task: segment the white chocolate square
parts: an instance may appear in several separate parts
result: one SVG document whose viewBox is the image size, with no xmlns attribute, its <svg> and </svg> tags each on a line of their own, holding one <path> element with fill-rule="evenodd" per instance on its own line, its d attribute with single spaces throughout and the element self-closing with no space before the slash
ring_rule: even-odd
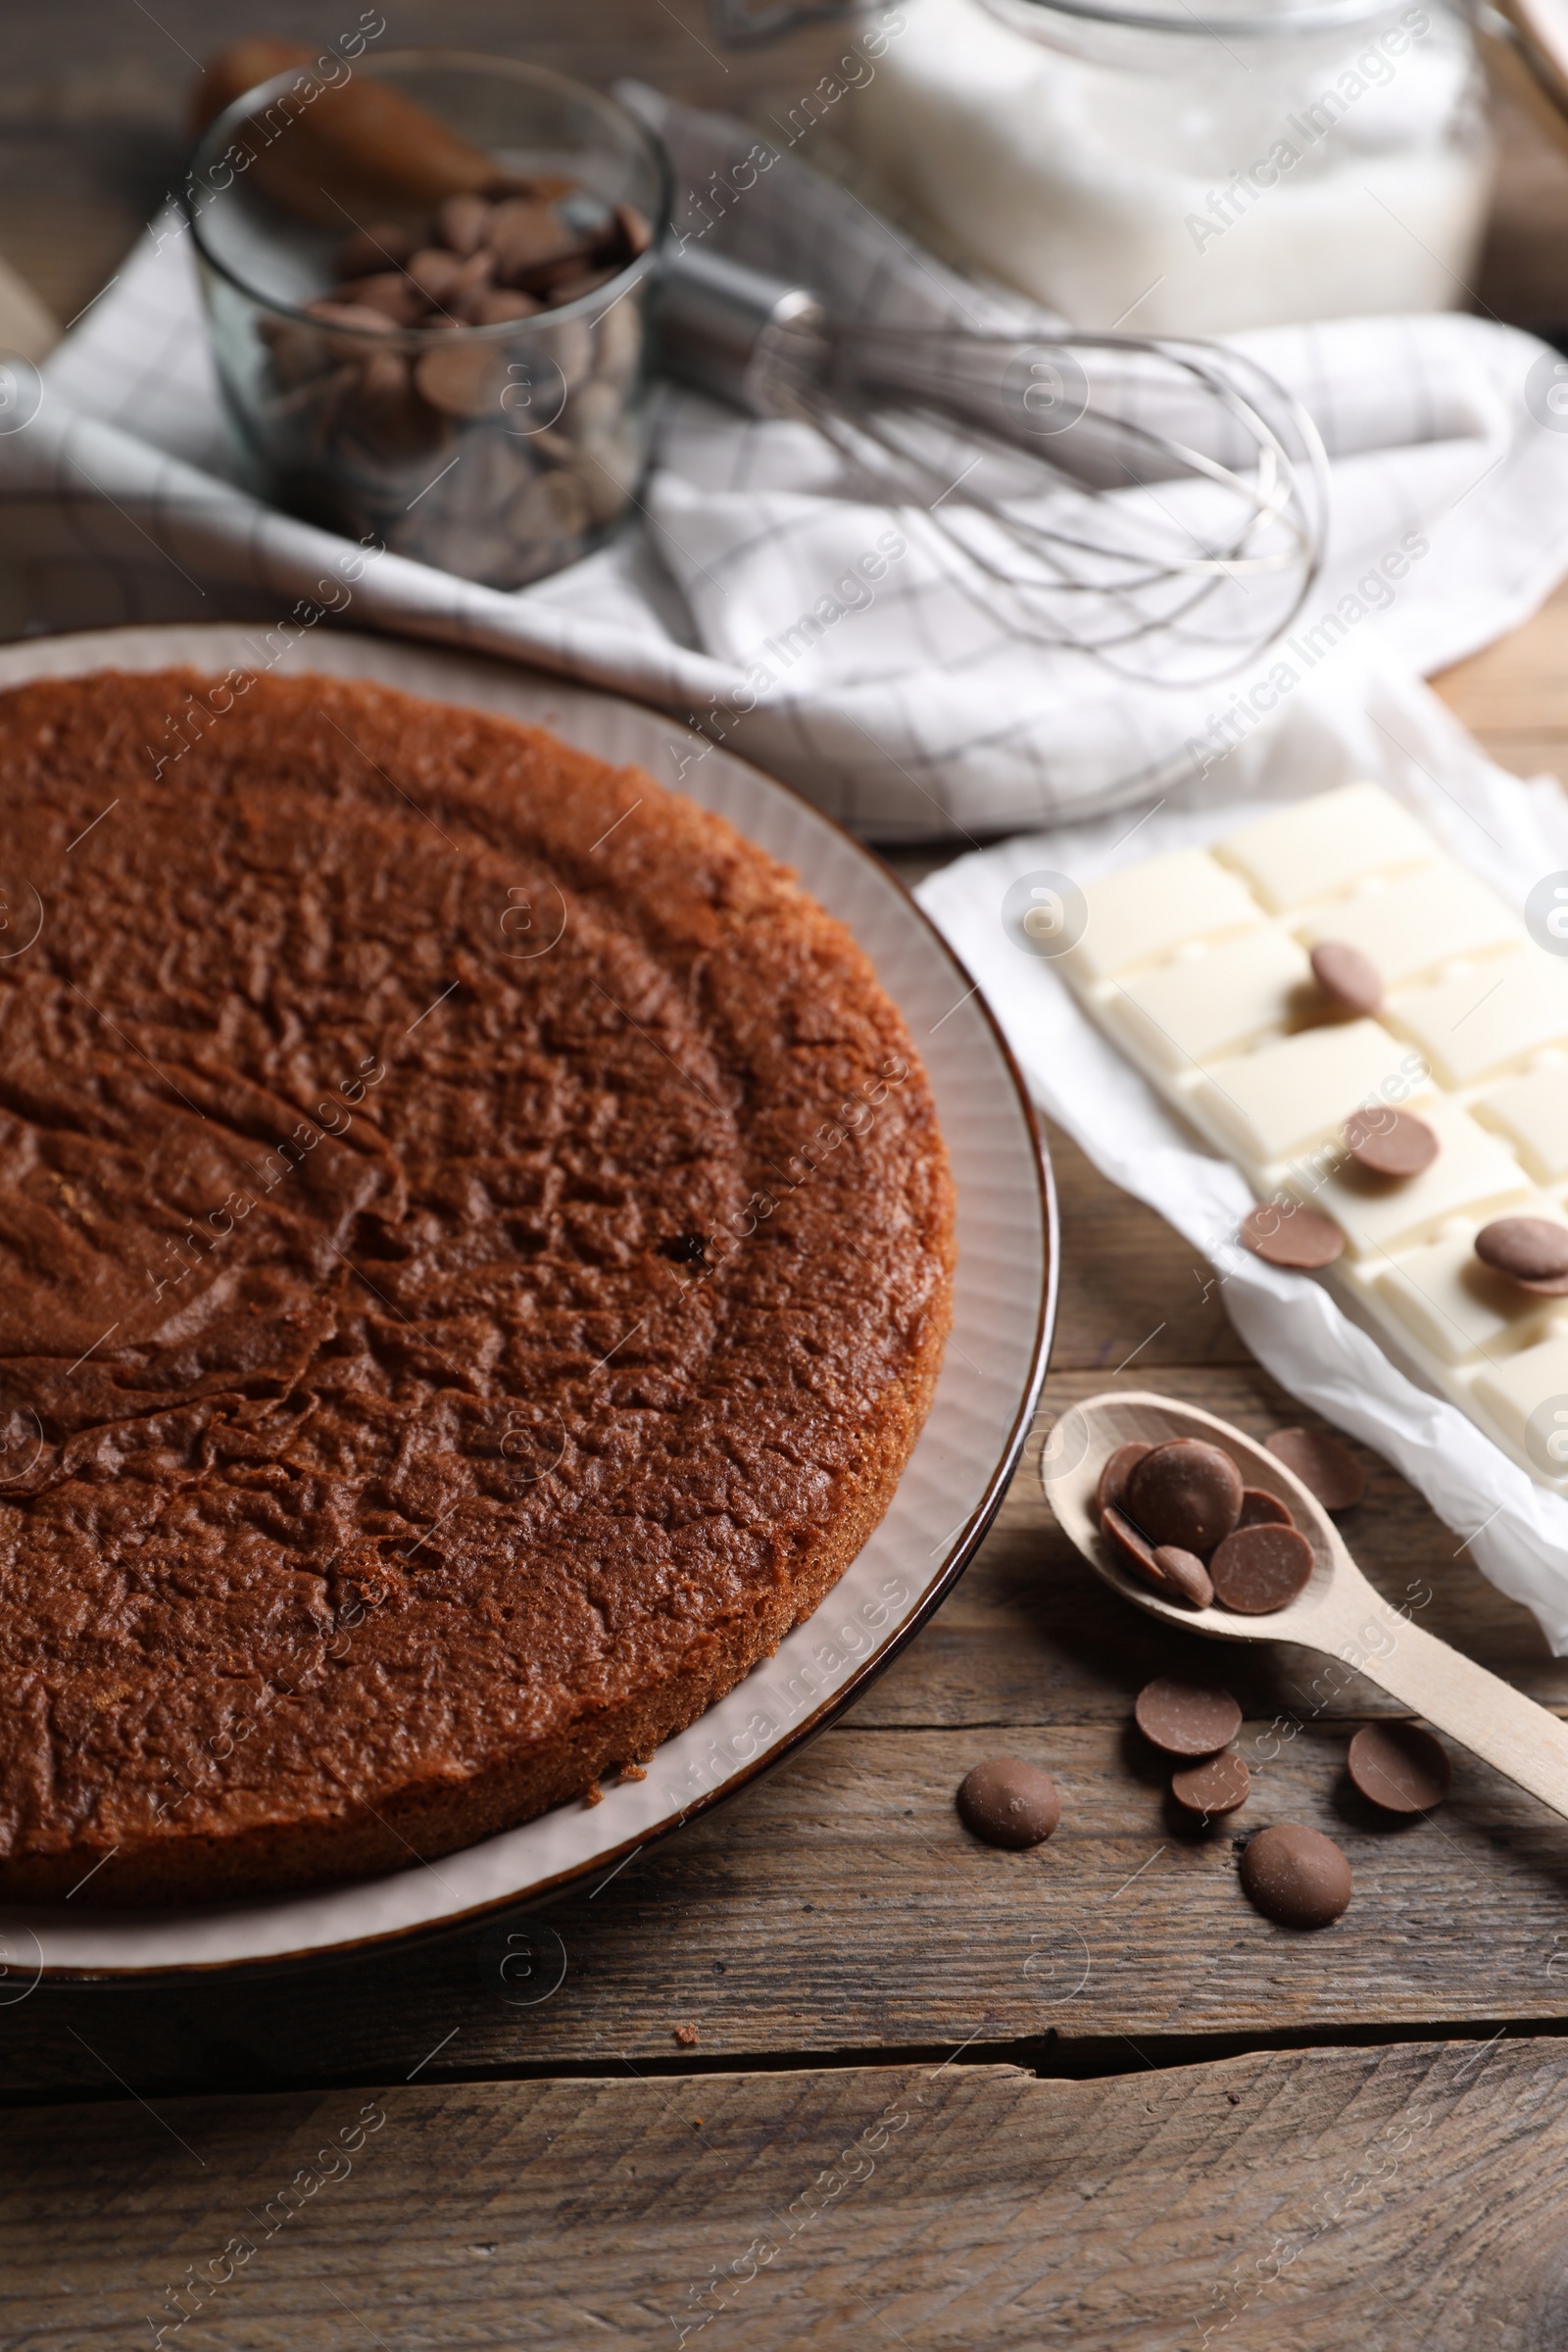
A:
<svg viewBox="0 0 1568 2352">
<path fill-rule="evenodd" d="M 1475 1398 L 1540 1476 L 1568 1477 L 1568 1334 L 1559 1331 L 1478 1374 L 1473 1387 Z M 1534 1432 L 1530 1425 L 1539 1414 Z"/>
<path fill-rule="evenodd" d="M 1385 1009 L 1383 1019 L 1422 1050 L 1440 1083 L 1462 1088 L 1523 1064 L 1539 1050 L 1568 1042 L 1568 973 L 1558 960 L 1530 946 L 1506 956 L 1488 958 L 1461 976 L 1399 994 Z"/>
<path fill-rule="evenodd" d="M 1474 1116 L 1510 1140 L 1531 1174 L 1541 1183 L 1553 1183 L 1568 1177 L 1568 1064 L 1567 1060 L 1506 1081 L 1473 1104 Z"/>
<path fill-rule="evenodd" d="M 1238 831 L 1216 846 L 1215 857 L 1244 874 L 1271 909 L 1281 911 L 1306 906 L 1310 901 L 1344 890 L 1364 876 L 1432 860 L 1437 845 L 1421 823 L 1379 786 L 1365 781 L 1296 804 Z"/>
<path fill-rule="evenodd" d="M 1373 1278 L 1371 1287 L 1402 1329 L 1444 1362 L 1457 1364 L 1512 1342 L 1522 1324 L 1527 1331 L 1540 1323 L 1539 1303 L 1475 1257 L 1472 1233 L 1420 1248 L 1387 1265 Z M 1538 1306 L 1534 1316 L 1521 1313 L 1525 1306 Z"/>
<path fill-rule="evenodd" d="M 1412 1089 L 1400 1066 L 1409 1059 L 1407 1050 L 1376 1021 L 1364 1019 L 1310 1029 L 1220 1063 L 1193 1089 L 1193 1107 L 1201 1124 L 1253 1170 L 1298 1152 L 1344 1124 L 1353 1111 L 1373 1099 L 1402 1101 Z"/>
<path fill-rule="evenodd" d="M 1467 1211 L 1477 1222 L 1532 1198 L 1534 1189 L 1514 1153 L 1448 1099 L 1434 1097 L 1422 1100 L 1417 1113 L 1436 1133 L 1441 1148 L 1435 1160 L 1421 1173 L 1400 1180 L 1371 1175 L 1343 1151 L 1336 1155 L 1333 1173 L 1314 1185 L 1308 1170 L 1283 1176 L 1286 1189 L 1336 1219 L 1352 1253 L 1363 1257 L 1406 1244 L 1431 1239 L 1447 1219 Z"/>
<path fill-rule="evenodd" d="M 1084 886 L 1089 918 L 1082 939 L 1058 960 L 1082 983 L 1103 980 L 1166 956 L 1187 941 L 1231 933 L 1261 923 L 1261 911 L 1244 884 L 1203 851 L 1184 850 L 1107 874 Z"/>
<path fill-rule="evenodd" d="M 1319 906 L 1296 933 L 1309 946 L 1328 940 L 1343 941 L 1366 953 L 1389 989 L 1411 983 L 1458 958 L 1494 953 L 1522 943 L 1521 926 L 1499 898 L 1456 863 L 1446 859 Z"/>
<path fill-rule="evenodd" d="M 1101 1004 L 1105 1024 L 1127 1044 L 1137 1059 L 1179 1074 L 1224 1054 L 1239 1052 L 1254 1039 L 1292 1025 L 1313 985 L 1306 953 L 1270 925 L 1227 940 L 1107 985 Z"/>
</svg>

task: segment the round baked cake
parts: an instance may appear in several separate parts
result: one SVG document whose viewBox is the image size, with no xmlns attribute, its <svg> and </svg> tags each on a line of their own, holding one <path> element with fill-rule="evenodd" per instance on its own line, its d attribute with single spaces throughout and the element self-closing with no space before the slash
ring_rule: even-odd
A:
<svg viewBox="0 0 1568 2352">
<path fill-rule="evenodd" d="M 169 673 L 36 683 L 0 699 L 0 1894 L 96 1903 L 214 1900 L 399 1868 L 494 1835 L 638 1764 L 768 1653 L 846 1569 L 886 1508 L 928 1409 L 950 1315 L 954 1198 L 929 1088 L 901 1020 L 855 942 L 775 861 L 640 771 L 613 768 L 506 720 L 329 679 Z"/>
</svg>

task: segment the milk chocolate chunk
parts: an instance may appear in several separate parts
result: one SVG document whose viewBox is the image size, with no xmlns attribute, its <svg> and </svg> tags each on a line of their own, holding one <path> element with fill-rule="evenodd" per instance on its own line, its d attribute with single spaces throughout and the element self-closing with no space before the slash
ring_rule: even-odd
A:
<svg viewBox="0 0 1568 2352">
<path fill-rule="evenodd" d="M 1171 1783 L 1172 1797 L 1187 1811 L 1204 1815 L 1225 1815 L 1239 1809 L 1250 1798 L 1250 1771 L 1244 1758 L 1230 1748 L 1174 1772 Z"/>
<path fill-rule="evenodd" d="M 1232 1694 L 1221 1687 L 1200 1684 L 1174 1678 L 1159 1678 L 1145 1686 L 1135 1700 L 1135 1721 L 1146 1738 L 1164 1752 L 1187 1758 L 1209 1756 L 1226 1746 L 1241 1727 L 1242 1711 Z"/>
<path fill-rule="evenodd" d="M 1316 1271 L 1336 1261 L 1344 1253 L 1345 1242 L 1338 1226 L 1322 1213 L 1299 1204 L 1267 1204 L 1253 1208 L 1243 1221 L 1240 1236 L 1244 1246 L 1268 1263 L 1291 1270 Z"/>
<path fill-rule="evenodd" d="M 1375 1105 L 1359 1110 L 1345 1124 L 1344 1139 L 1352 1159 L 1367 1172 L 1392 1179 L 1406 1179 L 1423 1172 L 1438 1156 L 1440 1142 L 1432 1128 L 1415 1114 L 1386 1105 Z"/>
<path fill-rule="evenodd" d="M 381 312 L 397 325 L 411 326 L 421 317 L 426 306 L 404 271 L 388 270 L 346 281 L 334 288 L 329 299 L 339 306 L 362 306 Z"/>
<path fill-rule="evenodd" d="M 1168 1597 L 1170 1590 L 1165 1576 L 1154 1556 L 1154 1548 L 1136 1526 L 1116 1506 L 1107 1506 L 1102 1515 L 1102 1529 L 1110 1540 L 1119 1564 L 1129 1569 L 1145 1583 Z"/>
<path fill-rule="evenodd" d="M 1352 1783 L 1364 1797 L 1387 1812 L 1405 1815 L 1427 1811 L 1447 1796 L 1451 1784 L 1451 1765 L 1447 1753 L 1436 1737 L 1421 1727 L 1404 1722 L 1377 1722 L 1361 1726 L 1349 1743 L 1348 1763 Z"/>
<path fill-rule="evenodd" d="M 1376 1014 L 1384 1002 L 1384 982 L 1375 963 L 1365 952 L 1348 942 L 1329 940 L 1312 947 L 1309 958 L 1314 976 L 1322 993 L 1339 1008 L 1364 1017 Z"/>
<path fill-rule="evenodd" d="M 1161 1545 L 1154 1549 L 1152 1557 L 1172 1595 L 1195 1608 L 1206 1608 L 1213 1600 L 1213 1586 L 1202 1560 L 1189 1550 L 1173 1545 Z"/>
<path fill-rule="evenodd" d="M 1332 1432 L 1292 1426 L 1271 1434 L 1265 1441 L 1266 1447 L 1292 1471 L 1327 1510 L 1339 1511 L 1352 1506 L 1363 1498 L 1366 1489 L 1366 1475 L 1353 1452 Z"/>
<path fill-rule="evenodd" d="M 972 1768 L 958 1788 L 956 1805 L 965 1826 L 984 1842 L 1012 1849 L 1030 1848 L 1050 1838 L 1060 1818 L 1060 1795 L 1054 1781 L 1038 1767 L 1020 1759 L 1004 1757 L 985 1761 Z"/>
<path fill-rule="evenodd" d="M 1127 1482 L 1127 1512 L 1153 1546 L 1169 1544 L 1203 1555 L 1235 1528 L 1241 1505 L 1242 1478 L 1230 1456 L 1212 1444 L 1193 1439 L 1179 1439 L 1153 1447 L 1132 1470 Z"/>
<path fill-rule="evenodd" d="M 443 243 L 459 256 L 467 257 L 477 252 L 486 242 L 492 216 L 492 206 L 484 197 L 466 191 L 448 196 L 436 210 L 436 226 Z"/>
<path fill-rule="evenodd" d="M 1483 1262 L 1526 1290 L 1542 1296 L 1568 1296 L 1568 1228 L 1546 1219 L 1527 1216 L 1510 1216 L 1492 1221 L 1475 1236 L 1474 1250 Z"/>
<path fill-rule="evenodd" d="M 1348 1861 L 1336 1843 L 1319 1832 L 1298 1825 L 1282 1824 L 1265 1829 L 1250 1840 L 1242 1858 L 1240 1874 L 1244 1889 L 1259 1911 L 1279 1924 L 1303 1929 L 1326 1927 L 1343 1914 L 1351 1899 L 1352 1882 Z"/>
<path fill-rule="evenodd" d="M 1097 1490 L 1097 1507 L 1102 1514 L 1108 1506 L 1124 1510 L 1127 1481 L 1133 1469 L 1153 1447 L 1147 1442 L 1131 1442 L 1114 1449 L 1103 1465 Z"/>
<path fill-rule="evenodd" d="M 1295 1527 L 1294 1517 L 1286 1503 L 1268 1491 L 1253 1487 L 1244 1487 L 1238 1529 L 1256 1525 L 1273 1524 Z"/>
<path fill-rule="evenodd" d="M 1298 1530 L 1275 1524 L 1257 1524 L 1235 1532 L 1217 1547 L 1208 1565 L 1214 1592 L 1221 1605 L 1238 1613 L 1266 1614 L 1283 1607 L 1305 1588 L 1313 1566 L 1312 1546 Z"/>
<path fill-rule="evenodd" d="M 375 221 L 351 235 L 339 250 L 338 263 L 340 273 L 347 278 L 401 269 L 415 249 L 416 237 L 413 231 L 395 222 Z"/>
<path fill-rule="evenodd" d="M 443 307 L 462 275 L 464 265 L 457 255 L 441 247 L 427 247 L 414 253 L 407 266 L 408 275 L 419 292 L 432 304 Z"/>
</svg>

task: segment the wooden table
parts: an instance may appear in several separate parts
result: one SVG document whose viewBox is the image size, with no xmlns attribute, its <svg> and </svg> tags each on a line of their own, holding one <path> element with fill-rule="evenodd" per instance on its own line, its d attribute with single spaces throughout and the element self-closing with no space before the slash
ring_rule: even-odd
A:
<svg viewBox="0 0 1568 2352">
<path fill-rule="evenodd" d="M 843 1723 L 742 1798 L 549 1913 L 568 1965 L 553 1998 L 515 2006 L 473 1932 L 364 1962 L 156 1991 L 44 1989 L 0 2009 L 0 2347 L 130 2346 L 192 2311 L 174 2342 L 207 2347 L 674 2345 L 703 2330 L 748 2345 L 1381 2347 L 1533 2352 L 1568 2337 L 1559 2193 L 1568 2170 L 1568 1830 L 1463 1756 L 1443 1812 L 1400 1829 L 1371 1816 L 1346 1780 L 1346 1739 L 1377 1695 L 1288 1651 L 1227 1660 L 1258 1779 L 1247 1824 L 1287 1817 L 1329 1830 L 1351 1856 L 1357 1896 L 1332 1934 L 1297 1937 L 1266 1925 L 1239 1894 L 1230 1835 L 1185 1828 L 1129 1723 L 1132 1694 L 1154 1671 L 1214 1670 L 1200 1641 L 1173 1639 L 1112 1598 L 1058 1538 L 1040 1498 L 1032 1446 L 992 1539 L 934 1623 Z M 14 13 L 0 31 L 0 248 L 68 318 L 93 292 L 178 166 L 182 57 L 240 27 L 322 33 L 319 9 L 83 0 L 74 12 Z M 1170 1389 L 1261 1432 L 1300 1416 L 1247 1356 L 1187 1247 L 1054 1136 L 1065 1270 L 1048 1410 L 1116 1380 Z M 521 51 L 603 79 L 627 69 L 707 103 L 809 85 L 840 36 L 819 27 L 763 53 L 718 55 L 697 0 L 597 0 L 594 9 L 460 0 L 435 21 L 412 0 L 385 0 L 394 35 Z M 1438 1632 L 1560 1710 L 1568 1672 L 1396 1477 L 1371 1460 L 1372 1490 L 1345 1532 L 1374 1582 Z M 1568 769 L 1568 601 L 1560 598 L 1510 642 L 1452 673 L 1443 691 L 1505 765 Z M 1507 170 L 1481 297 L 1517 318 L 1567 317 L 1568 162 L 1514 98 Z M 957 1826 L 952 1791 L 971 1762 L 1000 1749 L 1039 1760 L 1062 1787 L 1063 1826 L 1043 1850 L 1013 1856 L 978 1846 Z M 169 2298 L 192 2265 L 210 2280 L 207 2303 Z"/>
</svg>

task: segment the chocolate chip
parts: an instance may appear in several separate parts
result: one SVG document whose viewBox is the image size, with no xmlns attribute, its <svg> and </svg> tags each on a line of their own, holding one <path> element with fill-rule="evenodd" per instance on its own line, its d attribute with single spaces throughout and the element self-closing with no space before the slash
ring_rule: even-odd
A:
<svg viewBox="0 0 1568 2352">
<path fill-rule="evenodd" d="M 1358 1015 L 1373 1015 L 1380 1009 L 1385 996 L 1383 979 L 1371 957 L 1349 943 L 1328 940 L 1311 948 L 1309 961 L 1320 990 L 1339 1007 Z"/>
<path fill-rule="evenodd" d="M 1201 1440 L 1180 1439 L 1153 1447 L 1132 1470 L 1127 1482 L 1127 1513 L 1154 1546 L 1168 1544 L 1199 1554 L 1206 1553 L 1235 1527 L 1241 1503 L 1242 1478 L 1229 1454 Z"/>
<path fill-rule="evenodd" d="M 1494 1220 L 1475 1235 L 1474 1250 L 1483 1262 L 1527 1290 L 1543 1296 L 1568 1296 L 1568 1228 L 1540 1217 L 1514 1216 Z"/>
<path fill-rule="evenodd" d="M 1270 1264 L 1293 1270 L 1319 1270 L 1342 1256 L 1346 1243 L 1337 1225 L 1323 1213 L 1301 1205 L 1288 1203 L 1255 1206 L 1243 1220 L 1240 1237 L 1245 1247 Z"/>
<path fill-rule="evenodd" d="M 1348 1765 L 1353 1785 L 1368 1801 L 1393 1814 L 1412 1814 L 1429 1810 L 1447 1795 L 1451 1783 L 1451 1765 L 1446 1751 L 1432 1733 L 1406 1722 L 1364 1724 L 1349 1742 Z"/>
<path fill-rule="evenodd" d="M 1050 1837 L 1059 1822 L 1060 1810 L 1059 1790 L 1050 1777 L 1033 1764 L 1014 1758 L 998 1758 L 983 1762 L 971 1769 L 957 1789 L 956 1802 L 960 1816 L 970 1831 L 985 1842 L 1016 1850 L 1034 1846 Z"/>
<path fill-rule="evenodd" d="M 1153 1447 L 1147 1442 L 1131 1442 L 1115 1449 L 1107 1458 L 1102 1468 L 1097 1491 L 1097 1507 L 1102 1513 L 1108 1507 L 1124 1508 L 1126 1484 L 1132 1470 Z"/>
<path fill-rule="evenodd" d="M 1102 1513 L 1102 1530 L 1109 1539 L 1120 1565 L 1128 1568 L 1144 1582 L 1168 1597 L 1170 1591 L 1166 1579 L 1155 1558 L 1153 1547 L 1124 1514 L 1112 1504 Z"/>
<path fill-rule="evenodd" d="M 1298 1530 L 1274 1524 L 1257 1524 L 1235 1532 L 1220 1544 L 1212 1556 L 1209 1569 L 1215 1596 L 1222 1606 L 1238 1613 L 1266 1614 L 1282 1608 L 1305 1588 L 1313 1567 L 1311 1544 Z"/>
<path fill-rule="evenodd" d="M 413 369 L 419 392 L 431 407 L 445 415 L 469 419 L 500 413 L 500 397 L 508 382 L 505 354 L 494 344 L 465 339 L 420 352 Z"/>
<path fill-rule="evenodd" d="M 311 317 L 331 325 L 353 328 L 364 332 L 386 333 L 393 331 L 392 321 L 383 311 L 359 303 L 341 303 L 328 298 L 314 299 L 303 306 Z"/>
<path fill-rule="evenodd" d="M 440 247 L 425 247 L 415 253 L 407 265 L 408 275 L 427 301 L 442 307 L 461 276 L 464 265 L 457 255 Z"/>
<path fill-rule="evenodd" d="M 471 304 L 473 324 L 492 325 L 536 315 L 542 307 L 536 299 L 518 290 L 491 288 L 480 292 Z"/>
<path fill-rule="evenodd" d="M 336 304 L 359 305 L 380 311 L 397 325 L 410 326 L 422 316 L 425 305 L 402 270 L 389 270 L 342 282 L 333 289 L 330 299 Z"/>
<path fill-rule="evenodd" d="M 1159 1678 L 1145 1686 L 1135 1700 L 1135 1720 L 1146 1738 L 1164 1752 L 1185 1757 L 1209 1756 L 1227 1745 L 1241 1726 L 1243 1712 L 1232 1694 L 1221 1687 L 1194 1683 L 1172 1678 Z"/>
<path fill-rule="evenodd" d="M 461 191 L 443 200 L 436 212 L 436 229 L 443 243 L 460 256 L 467 257 L 477 252 L 487 241 L 493 208 L 484 197 Z"/>
<path fill-rule="evenodd" d="M 1353 1885 L 1348 1859 L 1334 1841 L 1310 1828 L 1286 1824 L 1267 1828 L 1249 1840 L 1240 1868 L 1242 1884 L 1250 1900 L 1267 1917 L 1283 1925 L 1304 1929 L 1327 1926 L 1342 1915 L 1349 1903 Z"/>
<path fill-rule="evenodd" d="M 1339 1438 L 1327 1431 L 1292 1427 L 1272 1433 L 1265 1441 L 1266 1447 L 1287 1465 L 1324 1507 L 1332 1512 L 1346 1509 L 1360 1501 L 1366 1491 L 1366 1475 L 1355 1455 Z"/>
<path fill-rule="evenodd" d="M 349 278 L 401 268 L 415 249 L 416 239 L 412 231 L 396 223 L 378 220 L 350 236 L 339 250 L 338 265 L 341 275 Z"/>
<path fill-rule="evenodd" d="M 520 283 L 535 271 L 558 270 L 564 263 L 580 256 L 585 250 L 584 240 L 566 224 L 551 204 L 525 198 L 514 198 L 496 205 L 490 223 L 490 243 L 495 256 L 497 277 L 504 283 Z"/>
<path fill-rule="evenodd" d="M 1245 1487 L 1237 1526 L 1238 1530 L 1256 1525 L 1273 1524 L 1295 1527 L 1294 1517 L 1288 1506 L 1282 1499 L 1265 1490 L 1253 1487 Z"/>
<path fill-rule="evenodd" d="M 1372 1174 L 1393 1179 L 1407 1179 L 1422 1172 L 1439 1156 L 1440 1141 L 1430 1126 L 1414 1114 L 1385 1105 L 1374 1105 L 1355 1112 L 1342 1131 L 1348 1150 L 1357 1165 Z"/>
<path fill-rule="evenodd" d="M 624 242 L 634 259 L 647 251 L 652 242 L 652 229 L 646 218 L 632 205 L 622 202 L 614 207 L 614 218 Z"/>
<path fill-rule="evenodd" d="M 1249 1769 L 1244 1758 L 1229 1749 L 1174 1772 L 1171 1783 L 1172 1797 L 1185 1809 L 1196 1814 L 1222 1816 L 1235 1811 L 1248 1801 L 1250 1786 Z"/>
<path fill-rule="evenodd" d="M 1160 1545 L 1152 1553 L 1154 1564 L 1163 1577 L 1172 1596 L 1195 1608 L 1208 1607 L 1214 1598 L 1212 1583 L 1203 1562 L 1190 1551 L 1176 1545 Z"/>
</svg>

